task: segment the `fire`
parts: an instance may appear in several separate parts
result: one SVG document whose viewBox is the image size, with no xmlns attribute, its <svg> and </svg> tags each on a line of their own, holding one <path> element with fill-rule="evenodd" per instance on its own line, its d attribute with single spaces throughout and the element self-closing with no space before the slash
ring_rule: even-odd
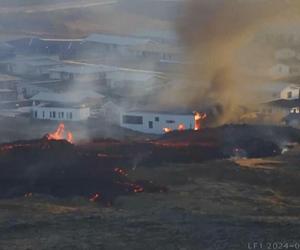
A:
<svg viewBox="0 0 300 250">
<path fill-rule="evenodd" d="M 96 202 L 96 201 L 101 199 L 101 197 L 100 193 L 97 193 L 93 195 L 89 200 L 92 202 Z"/>
<path fill-rule="evenodd" d="M 124 170 L 120 168 L 115 168 L 114 171 L 115 172 L 119 174 L 119 175 L 128 176 L 128 173 Z"/>
<path fill-rule="evenodd" d="M 58 127 L 56 131 L 47 135 L 47 139 L 50 140 L 64 140 L 64 139 L 71 143 L 73 143 L 74 137 L 73 139 L 73 134 L 69 131 L 65 131 L 65 126 L 62 122 Z"/>
<path fill-rule="evenodd" d="M 202 113 L 196 112 L 194 114 L 195 126 L 194 130 L 200 130 L 201 128 L 201 120 L 203 120 L 207 118 L 207 114 L 206 113 Z"/>
<path fill-rule="evenodd" d="M 179 132 L 180 131 L 184 131 L 185 129 L 185 125 L 183 124 L 179 124 L 178 127 Z"/>
<path fill-rule="evenodd" d="M 172 131 L 172 129 L 170 128 L 163 128 L 163 131 L 166 133 L 168 133 Z"/>
</svg>

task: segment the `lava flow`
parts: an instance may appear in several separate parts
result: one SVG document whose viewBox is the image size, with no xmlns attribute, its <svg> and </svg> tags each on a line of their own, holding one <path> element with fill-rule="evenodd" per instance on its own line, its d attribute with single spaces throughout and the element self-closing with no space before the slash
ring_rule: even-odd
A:
<svg viewBox="0 0 300 250">
<path fill-rule="evenodd" d="M 65 140 L 69 142 L 69 143 L 73 143 L 74 139 L 73 138 L 73 134 L 69 131 L 65 131 L 65 125 L 62 123 L 60 123 L 56 131 L 52 133 L 47 134 L 47 136 L 46 136 L 48 140 Z"/>
</svg>

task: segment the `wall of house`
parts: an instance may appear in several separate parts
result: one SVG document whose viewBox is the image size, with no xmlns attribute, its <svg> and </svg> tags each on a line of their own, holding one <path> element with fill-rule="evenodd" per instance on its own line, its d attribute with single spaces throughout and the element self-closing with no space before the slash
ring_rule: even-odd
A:
<svg viewBox="0 0 300 250">
<path fill-rule="evenodd" d="M 181 124 L 186 129 L 194 129 L 195 125 L 194 116 L 193 114 L 188 115 L 168 114 L 155 113 L 133 112 L 127 112 L 129 113 L 123 112 L 125 113 L 121 113 L 120 122 L 120 126 L 126 128 L 136 131 L 144 133 L 155 134 L 161 134 L 165 133 L 163 129 L 167 128 L 171 130 L 177 130 Z"/>
<path fill-rule="evenodd" d="M 47 120 L 76 121 L 81 121 L 86 120 L 89 118 L 90 114 L 90 109 L 88 108 L 71 108 L 51 107 L 42 107 L 38 106 L 32 108 L 32 116 L 34 119 Z"/>
<path fill-rule="evenodd" d="M 289 100 L 299 99 L 300 97 L 300 88 L 290 87 L 288 87 L 284 89 L 280 92 L 280 99 L 284 99 Z"/>
<path fill-rule="evenodd" d="M 270 69 L 270 72 L 269 72 L 272 77 L 286 77 L 290 75 L 290 67 L 288 65 L 282 64 L 278 64 L 274 66 Z"/>
</svg>

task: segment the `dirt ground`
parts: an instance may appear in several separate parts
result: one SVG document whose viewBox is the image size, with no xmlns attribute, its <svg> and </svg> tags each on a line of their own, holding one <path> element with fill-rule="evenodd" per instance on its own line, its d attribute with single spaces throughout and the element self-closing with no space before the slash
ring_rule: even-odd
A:
<svg viewBox="0 0 300 250">
<path fill-rule="evenodd" d="M 277 157 L 265 159 L 240 159 L 222 160 L 196 164 L 171 164 L 159 166 L 145 167 L 139 166 L 134 169 L 129 169 L 129 176 L 133 179 L 149 179 L 168 186 L 168 193 L 150 194 L 143 193 L 130 196 L 118 197 L 111 208 L 103 207 L 86 199 L 78 197 L 67 199 L 60 199 L 33 194 L 33 196 L 0 201 L 0 250 L 25 249 L 105 249 L 111 250 L 126 249 L 134 250 L 147 249 L 175 250 L 224 249 L 238 250 L 253 249 L 255 243 L 260 243 L 261 249 L 296 249 L 300 243 L 300 208 L 299 187 L 295 184 L 300 173 L 299 168 L 300 147 L 296 147 L 283 155 Z M 292 175 L 295 180 L 288 179 Z"/>
</svg>

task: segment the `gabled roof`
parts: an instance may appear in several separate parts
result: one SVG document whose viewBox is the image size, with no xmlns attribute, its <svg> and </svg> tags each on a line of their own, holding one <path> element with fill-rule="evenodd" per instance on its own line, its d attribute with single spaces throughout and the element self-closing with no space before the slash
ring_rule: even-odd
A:
<svg viewBox="0 0 300 250">
<path fill-rule="evenodd" d="M 87 100 L 92 99 L 102 99 L 104 96 L 93 91 L 79 91 L 77 92 L 61 93 L 45 92 L 41 92 L 31 98 L 31 100 L 36 101 L 48 102 L 65 103 L 81 103 Z"/>
<path fill-rule="evenodd" d="M 283 99 L 277 99 L 279 100 L 275 100 L 270 102 L 264 103 L 264 105 L 276 107 L 290 109 L 294 107 L 296 107 L 300 106 L 300 99 L 289 100 Z"/>
<path fill-rule="evenodd" d="M 70 65 L 64 65 L 53 68 L 49 71 L 55 72 L 59 72 L 77 74 L 89 74 L 105 72 L 109 71 L 113 71 L 116 70 L 112 67 L 103 65 L 94 65 L 76 64 L 72 64 L 74 65 L 68 64 Z"/>
<path fill-rule="evenodd" d="M 87 42 L 91 42 L 107 44 L 111 44 L 125 46 L 133 46 L 145 44 L 146 44 L 153 41 L 151 40 L 146 38 L 142 38 L 131 36 L 112 35 L 110 34 L 92 34 L 86 38 L 85 41 Z"/>
</svg>

